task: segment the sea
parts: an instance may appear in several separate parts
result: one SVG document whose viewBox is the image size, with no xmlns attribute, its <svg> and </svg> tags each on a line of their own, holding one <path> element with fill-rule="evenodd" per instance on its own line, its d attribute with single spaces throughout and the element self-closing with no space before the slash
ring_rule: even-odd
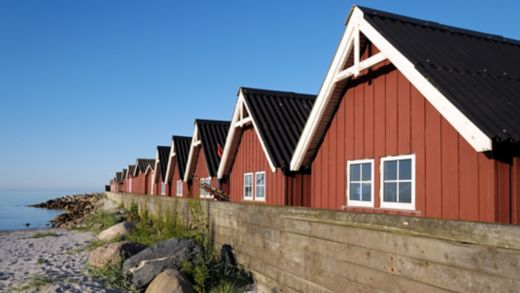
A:
<svg viewBox="0 0 520 293">
<path fill-rule="evenodd" d="M 10 231 L 17 230 L 50 228 L 50 220 L 64 212 L 60 210 L 52 210 L 30 207 L 28 205 L 39 203 L 52 199 L 67 195 L 81 194 L 93 192 L 86 190 L 27 190 L 5 189 L 0 189 L 0 231 Z"/>
</svg>

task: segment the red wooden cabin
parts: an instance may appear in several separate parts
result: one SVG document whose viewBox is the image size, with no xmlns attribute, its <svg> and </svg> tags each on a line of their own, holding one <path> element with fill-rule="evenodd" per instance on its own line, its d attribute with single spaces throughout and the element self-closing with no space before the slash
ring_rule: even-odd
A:
<svg viewBox="0 0 520 293">
<path fill-rule="evenodd" d="M 133 181 L 133 175 L 135 171 L 135 165 L 128 165 L 127 171 L 128 170 L 126 177 L 124 179 L 124 192 L 128 193 L 132 193 Z"/>
<path fill-rule="evenodd" d="M 188 188 L 187 183 L 183 181 L 183 177 L 186 169 L 187 160 L 191 142 L 193 137 L 177 136 L 173 136 L 170 149 L 169 158 L 166 173 L 166 195 L 171 196 L 186 196 L 188 193 Z"/>
<path fill-rule="evenodd" d="M 228 121 L 204 120 L 196 119 L 195 124 L 194 131 L 191 144 L 184 176 L 184 180 L 188 185 L 190 197 L 195 198 L 211 198 L 210 194 L 206 191 L 200 188 L 200 184 L 205 184 L 210 185 L 214 188 L 223 188 L 218 184 L 217 177 L 217 171 L 220 160 L 220 154 L 224 146 L 230 122 Z"/>
<path fill-rule="evenodd" d="M 132 184 L 133 184 L 132 189 L 132 193 L 139 194 L 151 194 L 151 172 L 153 171 L 153 167 L 155 163 L 155 159 L 137 159 L 133 176 L 134 176 Z"/>
<path fill-rule="evenodd" d="M 346 30 L 320 91 L 291 162 L 291 170 L 312 169 L 311 207 L 380 213 L 400 214 L 449 219 L 520 224 L 520 162 L 519 158 L 520 126 L 520 83 L 516 80 L 520 75 L 520 47 L 517 41 L 359 7 L 354 7 L 347 22 Z"/>
<path fill-rule="evenodd" d="M 228 192 L 231 201 L 238 202 L 244 201 L 266 203 L 272 205 L 285 205 L 310 206 L 310 182 L 311 178 L 309 173 L 291 172 L 289 167 L 291 158 L 304 126 L 315 100 L 317 96 L 289 92 L 244 88 L 240 88 L 237 101 L 218 172 L 218 178 L 229 186 Z"/>
<path fill-rule="evenodd" d="M 157 150 L 154 170 L 152 178 L 153 185 L 152 188 L 152 195 L 166 195 L 166 179 L 165 181 L 167 167 L 170 151 L 170 146 L 157 146 Z"/>
</svg>

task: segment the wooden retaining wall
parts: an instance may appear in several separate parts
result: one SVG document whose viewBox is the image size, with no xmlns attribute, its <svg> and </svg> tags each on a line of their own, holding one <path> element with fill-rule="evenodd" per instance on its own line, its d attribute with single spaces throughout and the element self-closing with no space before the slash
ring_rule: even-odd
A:
<svg viewBox="0 0 520 293">
<path fill-rule="evenodd" d="M 520 292 L 520 226 L 438 220 L 390 215 L 354 213 L 338 211 L 206 201 L 202 201 L 202 206 L 209 220 L 212 235 L 217 245 L 232 244 L 239 262 L 252 271 L 265 292 L 432 292 Z M 156 216 L 176 208 L 186 222 L 190 221 L 189 200 L 180 198 L 112 193 L 107 193 L 107 197 L 127 207 L 137 204 Z"/>
</svg>

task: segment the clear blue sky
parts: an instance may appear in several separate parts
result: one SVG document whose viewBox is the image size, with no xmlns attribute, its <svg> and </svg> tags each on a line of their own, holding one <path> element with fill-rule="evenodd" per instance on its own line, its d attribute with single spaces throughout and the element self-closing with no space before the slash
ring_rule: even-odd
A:
<svg viewBox="0 0 520 293">
<path fill-rule="evenodd" d="M 171 134 L 191 135 L 194 118 L 230 119 L 239 86 L 246 86 L 314 93 L 318 91 L 341 36 L 349 9 L 354 3 L 383 10 L 520 39 L 519 1 L 307 1 L 301 0 L 279 1 L 155 1 L 107 0 L 1 0 L 0 9 L 0 188 L 69 188 L 100 190 L 117 170 L 135 161 L 136 157 L 154 157 L 156 145 L 168 145 Z"/>
</svg>

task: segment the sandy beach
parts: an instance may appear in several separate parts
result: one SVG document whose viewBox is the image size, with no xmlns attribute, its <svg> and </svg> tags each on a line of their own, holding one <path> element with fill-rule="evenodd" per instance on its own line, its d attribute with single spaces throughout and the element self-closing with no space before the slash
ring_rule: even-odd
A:
<svg viewBox="0 0 520 293">
<path fill-rule="evenodd" d="M 86 261 L 88 257 L 88 252 L 85 248 L 95 237 L 93 233 L 58 229 L 49 229 L 47 230 L 0 232 L 0 292 L 118 292 L 113 290 L 103 288 L 101 284 L 86 274 Z"/>
</svg>

